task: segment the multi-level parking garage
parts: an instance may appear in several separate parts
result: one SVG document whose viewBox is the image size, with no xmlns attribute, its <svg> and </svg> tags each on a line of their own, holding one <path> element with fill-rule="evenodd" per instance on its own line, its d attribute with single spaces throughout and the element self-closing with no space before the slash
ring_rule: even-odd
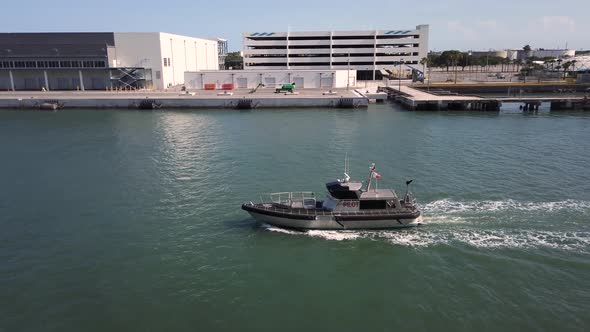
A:
<svg viewBox="0 0 590 332">
<path fill-rule="evenodd" d="M 378 79 L 386 71 L 397 71 L 401 68 L 409 69 L 411 67 L 421 70 L 420 60 L 428 55 L 428 25 L 419 25 L 413 30 L 384 30 L 350 31 L 282 32 L 248 32 L 243 34 L 244 69 L 348 69 L 357 71 L 357 79 L 361 80 Z"/>
</svg>

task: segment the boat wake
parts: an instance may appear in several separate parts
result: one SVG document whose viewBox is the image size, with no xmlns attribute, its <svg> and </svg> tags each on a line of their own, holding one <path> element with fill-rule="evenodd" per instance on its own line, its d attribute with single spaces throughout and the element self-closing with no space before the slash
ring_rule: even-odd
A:
<svg viewBox="0 0 590 332">
<path fill-rule="evenodd" d="M 590 202 L 570 200 L 554 202 L 518 202 L 513 200 L 499 201 L 482 201 L 462 202 L 447 200 L 440 200 L 425 204 L 423 208 L 425 226 L 398 230 L 376 231 L 332 231 L 314 230 L 303 232 L 284 229 L 268 225 L 262 226 L 268 231 L 295 235 L 312 237 L 335 241 L 347 241 L 361 239 L 367 239 L 385 241 L 395 245 L 420 248 L 442 245 L 454 246 L 460 244 L 481 248 L 519 248 L 523 249 L 534 248 L 556 249 L 569 251 L 590 252 L 590 232 L 587 227 L 580 231 L 540 230 L 535 224 L 527 225 L 526 218 L 534 220 L 535 216 L 527 212 L 537 212 L 545 217 L 555 215 L 565 211 L 574 212 L 583 216 L 590 215 Z M 514 214 L 516 219 L 508 225 L 491 222 L 487 222 L 499 215 Z"/>
<path fill-rule="evenodd" d="M 590 201 L 585 201 L 569 200 L 550 202 L 519 202 L 514 200 L 494 201 L 471 201 L 463 202 L 444 199 L 428 203 L 423 206 L 423 213 L 428 214 L 444 213 L 449 214 L 467 212 L 479 212 L 518 211 L 532 211 L 553 212 L 565 210 L 590 213 Z"/>
</svg>

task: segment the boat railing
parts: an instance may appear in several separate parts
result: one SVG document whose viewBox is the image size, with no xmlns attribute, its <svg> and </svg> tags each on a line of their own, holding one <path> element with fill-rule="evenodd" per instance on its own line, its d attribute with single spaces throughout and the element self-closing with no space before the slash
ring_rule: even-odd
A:
<svg viewBox="0 0 590 332">
<path fill-rule="evenodd" d="M 406 208 L 413 209 L 417 209 L 417 200 L 412 192 L 407 192 L 406 196 L 404 198 L 404 205 Z"/>
<path fill-rule="evenodd" d="M 316 200 L 314 192 L 276 192 L 266 194 L 270 198 L 270 202 L 281 206 L 285 206 L 293 208 L 316 208 Z"/>
</svg>

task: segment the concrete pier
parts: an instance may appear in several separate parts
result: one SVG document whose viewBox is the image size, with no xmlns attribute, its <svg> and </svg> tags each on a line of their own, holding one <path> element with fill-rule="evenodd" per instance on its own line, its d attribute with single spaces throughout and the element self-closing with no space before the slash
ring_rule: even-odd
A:
<svg viewBox="0 0 590 332">
<path fill-rule="evenodd" d="M 481 97 L 473 96 L 464 96 L 452 94 L 441 95 L 437 95 L 406 86 L 399 87 L 383 87 L 378 90 L 387 92 L 389 97 L 397 101 L 407 109 L 416 111 L 425 110 L 469 110 L 492 111 L 498 111 L 502 104 L 496 100 L 489 100 Z"/>
<path fill-rule="evenodd" d="M 162 108 L 217 108 L 240 109 L 314 107 L 345 108 L 360 108 L 368 106 L 369 99 L 356 91 L 343 89 L 335 89 L 331 92 L 315 89 L 300 89 L 295 93 L 273 93 L 270 89 L 260 90 L 250 94 L 250 90 L 242 89 L 225 92 L 219 90 L 190 92 L 105 92 L 88 91 L 72 92 L 0 92 L 0 108 L 7 109 L 37 109 L 40 104 L 48 101 L 61 103 L 64 108 L 147 108 L 146 105 L 157 105 Z"/>
<path fill-rule="evenodd" d="M 552 111 L 563 110 L 590 110 L 590 100 L 588 97 L 574 96 L 565 96 L 561 95 L 549 97 L 512 97 L 504 98 L 461 95 L 449 91 L 439 90 L 429 92 L 411 87 L 402 85 L 401 87 L 381 87 L 377 90 L 387 92 L 389 99 L 395 100 L 409 110 L 456 110 L 499 111 L 501 107 L 502 103 L 521 103 L 520 108 L 524 111 L 538 111 L 542 103 L 550 103 Z"/>
</svg>

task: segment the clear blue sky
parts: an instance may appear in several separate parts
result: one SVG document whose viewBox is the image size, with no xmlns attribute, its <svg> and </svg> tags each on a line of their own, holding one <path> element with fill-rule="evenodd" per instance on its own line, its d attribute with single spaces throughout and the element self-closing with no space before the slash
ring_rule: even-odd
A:
<svg viewBox="0 0 590 332">
<path fill-rule="evenodd" d="M 430 50 L 456 49 L 467 50 L 519 48 L 528 43 L 535 48 L 564 47 L 567 41 L 569 49 L 590 49 L 590 0 L 551 1 L 543 0 L 497 0 L 493 1 L 443 0 L 401 1 L 393 0 L 331 1 L 285 0 L 206 1 L 200 0 L 85 1 L 45 0 L 21 0 L 17 1 L 5 1 L 0 12 L 0 32 L 58 31 L 159 31 L 182 34 L 198 37 L 220 37 L 229 39 L 230 50 L 239 50 L 241 46 L 241 32 L 246 31 L 327 30 L 393 29 L 412 28 L 420 24 L 430 24 Z"/>
</svg>

